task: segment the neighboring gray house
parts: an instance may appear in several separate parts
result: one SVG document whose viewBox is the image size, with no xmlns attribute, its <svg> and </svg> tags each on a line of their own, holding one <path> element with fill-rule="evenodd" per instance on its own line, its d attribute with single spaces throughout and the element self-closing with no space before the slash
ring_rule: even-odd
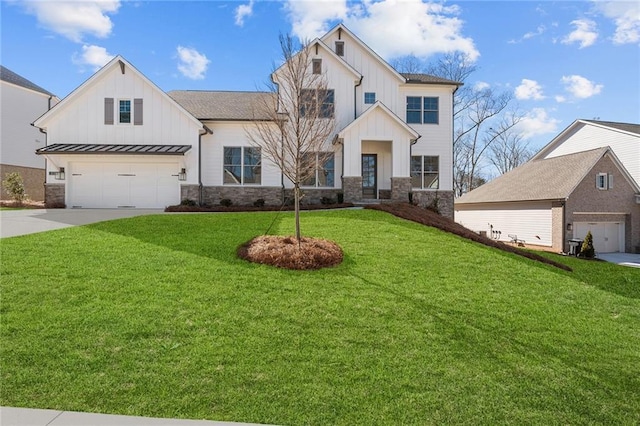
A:
<svg viewBox="0 0 640 426">
<path fill-rule="evenodd" d="M 44 113 L 60 100 L 51 93 L 5 67 L 0 65 L 1 130 L 0 135 L 0 175 L 3 181 L 7 173 L 18 172 L 24 180 L 26 192 L 30 199 L 37 201 L 44 201 L 45 160 L 35 154 L 35 150 L 46 146 L 46 136 L 30 124 L 34 119 Z M 2 189 L 0 193 L 0 199 L 9 199 Z"/>
<path fill-rule="evenodd" d="M 640 250 L 640 187 L 611 148 L 602 147 L 584 151 L 544 158 L 538 156 L 517 168 L 462 196 L 455 204 L 455 220 L 468 228 L 478 232 L 486 232 L 488 236 L 505 241 L 514 239 L 523 240 L 527 244 L 543 246 L 558 252 L 569 252 L 568 240 L 575 238 L 583 238 L 589 230 L 593 233 L 595 252 L 632 252 Z"/>
</svg>

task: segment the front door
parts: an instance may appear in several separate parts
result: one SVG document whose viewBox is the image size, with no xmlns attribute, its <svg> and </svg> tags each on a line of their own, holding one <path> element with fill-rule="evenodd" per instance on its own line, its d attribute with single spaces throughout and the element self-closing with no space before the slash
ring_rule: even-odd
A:
<svg viewBox="0 0 640 426">
<path fill-rule="evenodd" d="M 362 154 L 362 179 L 363 199 L 377 199 L 377 154 Z"/>
</svg>

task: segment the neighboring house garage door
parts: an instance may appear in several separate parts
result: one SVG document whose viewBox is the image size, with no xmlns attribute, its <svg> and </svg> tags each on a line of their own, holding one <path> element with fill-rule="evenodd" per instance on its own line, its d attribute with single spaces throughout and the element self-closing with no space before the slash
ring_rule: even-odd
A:
<svg viewBox="0 0 640 426">
<path fill-rule="evenodd" d="M 179 203 L 179 184 L 177 176 L 178 163 L 108 163 L 86 162 L 74 162 L 70 164 L 68 204 L 69 207 L 98 208 L 120 208 L 125 207 L 148 208 L 161 208 Z"/>
<path fill-rule="evenodd" d="M 622 251 L 620 246 L 624 239 L 624 225 L 618 222 L 575 222 L 574 225 L 575 230 L 574 235 L 575 238 L 583 239 L 590 230 L 592 234 L 595 252 L 603 253 L 625 251 L 622 247 Z"/>
</svg>

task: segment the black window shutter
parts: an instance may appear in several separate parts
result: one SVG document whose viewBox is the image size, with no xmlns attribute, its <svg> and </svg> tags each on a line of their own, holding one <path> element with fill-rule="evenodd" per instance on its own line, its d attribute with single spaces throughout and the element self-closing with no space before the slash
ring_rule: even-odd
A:
<svg viewBox="0 0 640 426">
<path fill-rule="evenodd" d="M 134 101 L 134 125 L 142 125 L 143 123 L 143 99 L 141 98 L 135 98 Z"/>
<path fill-rule="evenodd" d="M 114 123 L 114 98 L 104 98 L 104 124 L 107 125 L 113 125 Z"/>
</svg>

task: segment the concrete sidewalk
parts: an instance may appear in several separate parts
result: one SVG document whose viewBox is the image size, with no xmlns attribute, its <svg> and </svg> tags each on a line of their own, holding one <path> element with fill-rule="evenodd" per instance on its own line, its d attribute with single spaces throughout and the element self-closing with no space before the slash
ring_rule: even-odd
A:
<svg viewBox="0 0 640 426">
<path fill-rule="evenodd" d="M 152 214 L 164 214 L 163 209 L 27 209 L 23 210 L 0 210 L 0 238 L 18 236 L 93 223 L 109 220 Z"/>
<path fill-rule="evenodd" d="M 226 422 L 221 422 L 202 420 L 169 419 L 88 413 L 54 410 L 7 407 L 0 407 L 0 425 L 5 426 L 226 426 L 256 425 L 257 424 Z"/>
</svg>

